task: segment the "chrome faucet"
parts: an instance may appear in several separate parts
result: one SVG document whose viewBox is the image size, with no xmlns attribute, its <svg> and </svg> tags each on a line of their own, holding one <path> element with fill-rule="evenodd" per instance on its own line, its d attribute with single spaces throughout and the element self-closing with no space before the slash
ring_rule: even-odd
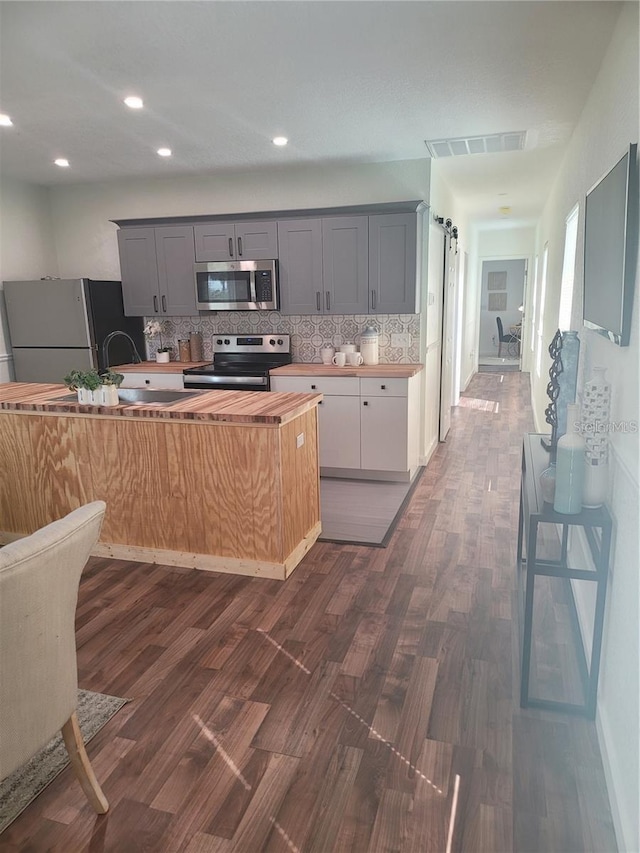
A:
<svg viewBox="0 0 640 853">
<path fill-rule="evenodd" d="M 109 367 L 108 352 L 109 345 L 114 338 L 118 336 L 123 336 L 130 342 L 133 353 L 133 363 L 141 363 L 142 359 L 131 336 L 127 332 L 119 330 L 114 330 L 106 336 L 102 344 L 102 354 L 105 371 Z"/>
</svg>

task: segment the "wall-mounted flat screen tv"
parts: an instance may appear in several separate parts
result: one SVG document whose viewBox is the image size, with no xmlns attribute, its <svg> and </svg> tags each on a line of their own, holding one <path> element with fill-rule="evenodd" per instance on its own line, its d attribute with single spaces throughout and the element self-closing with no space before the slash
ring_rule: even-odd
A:
<svg viewBox="0 0 640 853">
<path fill-rule="evenodd" d="M 597 330 L 618 345 L 627 346 L 629 341 L 638 249 L 638 179 L 637 144 L 633 143 L 616 165 L 586 194 L 585 217 L 583 322 L 585 326 Z"/>
</svg>

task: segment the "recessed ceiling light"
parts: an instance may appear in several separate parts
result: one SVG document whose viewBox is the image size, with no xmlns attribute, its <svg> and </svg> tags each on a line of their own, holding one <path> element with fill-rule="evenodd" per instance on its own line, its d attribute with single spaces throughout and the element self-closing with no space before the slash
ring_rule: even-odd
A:
<svg viewBox="0 0 640 853">
<path fill-rule="evenodd" d="M 69 167 L 69 164 L 70 165 L 68 160 L 64 158 L 59 158 L 54 161 L 54 164 L 60 167 Z"/>
<path fill-rule="evenodd" d="M 279 146 L 283 146 L 287 145 L 288 141 L 287 137 L 282 136 L 278 136 L 272 139 L 272 141 L 274 145 Z"/>
<path fill-rule="evenodd" d="M 143 106 L 143 102 L 141 98 L 136 96 L 131 96 L 124 99 L 124 103 L 131 109 L 141 109 Z"/>
<path fill-rule="evenodd" d="M 162 157 L 170 157 L 172 154 L 172 150 L 169 148 L 164 147 L 157 150 L 157 154 Z"/>
<path fill-rule="evenodd" d="M 11 126 L 14 124 L 13 123 L 9 116 L 5 114 L 0 114 L 0 126 Z"/>
</svg>

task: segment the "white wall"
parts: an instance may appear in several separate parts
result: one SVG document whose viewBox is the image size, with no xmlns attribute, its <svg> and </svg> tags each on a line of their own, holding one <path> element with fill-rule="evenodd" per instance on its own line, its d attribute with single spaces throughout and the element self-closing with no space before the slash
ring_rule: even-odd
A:
<svg viewBox="0 0 640 853">
<path fill-rule="evenodd" d="M 428 159 L 344 167 L 322 167 L 316 166 L 248 172 L 233 172 L 220 176 L 128 180 L 106 184 L 81 184 L 51 189 L 54 236 L 60 264 L 60 274 L 64 277 L 88 276 L 98 278 L 120 278 L 116 233 L 118 228 L 109 220 L 151 217 L 220 214 L 308 208 L 407 200 L 429 200 L 429 178 Z"/>
<path fill-rule="evenodd" d="M 1 282 L 5 280 L 39 278 L 46 275 L 59 275 L 54 243 L 50 211 L 50 192 L 45 188 L 25 183 L 4 180 L 0 186 L 0 383 L 12 379 L 12 361 L 4 308 L 4 296 L 1 290 Z"/>
<path fill-rule="evenodd" d="M 595 365 L 605 366 L 613 387 L 612 420 L 638 424 L 639 361 L 640 355 L 639 328 L 640 299 L 637 270 L 630 346 L 621 348 L 582 327 L 583 242 L 585 193 L 619 160 L 631 142 L 638 142 L 639 119 L 638 106 L 639 28 L 638 3 L 626 3 L 598 76 L 569 145 L 559 176 L 551 193 L 538 228 L 536 249 L 541 259 L 544 242 L 550 243 L 543 339 L 547 346 L 557 328 L 566 217 L 578 202 L 580 209 L 572 321 L 572 328 L 580 330 L 581 348 L 578 389 Z M 601 667 L 597 723 L 620 851 L 640 851 L 638 804 L 640 800 L 639 722 L 640 668 L 639 638 L 640 558 L 638 543 L 638 489 L 639 479 L 638 432 L 613 434 L 609 505 L 615 528 Z M 550 360 L 545 351 L 541 378 L 532 370 L 532 397 L 537 427 L 548 432 L 543 413 L 548 401 L 546 390 Z M 593 584 L 574 582 L 580 618 L 588 639 L 593 603 Z M 570 557 L 577 564 L 582 559 L 579 536 Z"/>
</svg>

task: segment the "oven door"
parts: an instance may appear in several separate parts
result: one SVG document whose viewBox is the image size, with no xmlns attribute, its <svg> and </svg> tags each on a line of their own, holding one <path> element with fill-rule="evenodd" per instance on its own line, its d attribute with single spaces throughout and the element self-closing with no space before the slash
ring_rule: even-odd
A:
<svg viewBox="0 0 640 853">
<path fill-rule="evenodd" d="M 246 391 L 269 391 L 269 375 L 260 376 L 256 375 L 242 375 L 210 374 L 190 375 L 186 373 L 183 376 L 185 389 L 227 390 Z"/>
</svg>

